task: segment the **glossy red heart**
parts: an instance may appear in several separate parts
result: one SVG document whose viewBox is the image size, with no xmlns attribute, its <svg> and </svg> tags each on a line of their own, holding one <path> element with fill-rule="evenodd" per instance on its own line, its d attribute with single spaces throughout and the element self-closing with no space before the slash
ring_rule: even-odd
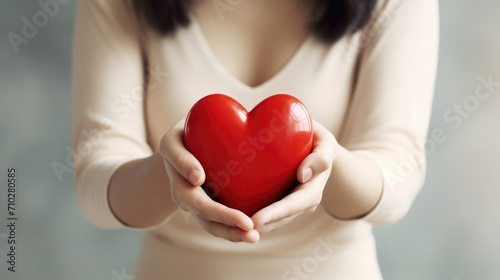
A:
<svg viewBox="0 0 500 280">
<path fill-rule="evenodd" d="M 296 173 L 298 167 L 302 160 L 311 152 L 313 136 L 312 120 L 305 106 L 297 99 L 289 95 L 281 94 L 272 96 L 264 100 L 249 112 L 239 103 L 233 99 L 223 94 L 212 94 L 201 99 L 191 109 L 186 120 L 184 134 L 184 143 L 186 147 L 201 163 L 206 174 L 205 190 L 220 202 L 227 206 L 241 211 L 249 216 L 253 215 L 259 210 L 282 198 L 297 184 Z"/>
</svg>

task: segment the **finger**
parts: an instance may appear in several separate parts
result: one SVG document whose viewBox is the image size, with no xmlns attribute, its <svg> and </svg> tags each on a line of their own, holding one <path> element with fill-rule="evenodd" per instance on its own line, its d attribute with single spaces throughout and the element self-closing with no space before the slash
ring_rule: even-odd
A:
<svg viewBox="0 0 500 280">
<path fill-rule="evenodd" d="M 299 216 L 309 213 L 310 213 L 314 212 L 317 206 L 316 206 L 309 208 L 282 219 L 263 225 L 255 229 L 260 233 L 258 234 L 263 234 L 271 232 L 279 228 L 280 228 L 289 223 Z"/>
<path fill-rule="evenodd" d="M 201 217 L 195 216 L 195 219 L 206 231 L 215 236 L 221 238 L 234 242 L 241 242 L 256 243 L 259 241 L 260 237 L 259 233 L 253 229 L 246 231 L 236 227 L 231 227 L 224 224 L 219 223 L 202 219 Z"/>
<path fill-rule="evenodd" d="M 160 153 L 174 168 L 180 174 L 194 186 L 198 186 L 202 185 L 205 179 L 205 176 L 203 168 L 198 160 L 184 147 L 183 140 L 183 130 L 184 120 L 181 120 L 174 125 L 162 138 L 160 144 Z"/>
<path fill-rule="evenodd" d="M 326 129 L 318 123 L 314 121 L 314 128 L 313 151 L 302 161 L 297 170 L 297 178 L 299 182 L 304 183 L 314 178 L 323 172 L 331 168 L 331 164 L 336 157 L 338 152 L 338 144 L 334 136 Z"/>
<path fill-rule="evenodd" d="M 207 196 L 208 200 L 202 207 L 198 208 L 199 216 L 205 219 L 205 220 L 218 222 L 226 225 L 241 228 L 242 230 L 249 231 L 254 228 L 254 224 L 250 217 L 238 210 L 230 208 L 220 203 L 214 201 Z"/>
<path fill-rule="evenodd" d="M 212 200 L 202 188 L 201 186 L 193 188 L 193 186 L 173 168 L 167 160 L 165 163 L 168 175 L 171 181 L 172 195 L 173 201 L 182 209 L 190 212 L 194 215 L 200 216 L 205 219 L 210 221 L 214 221 L 225 224 L 229 226 L 235 226 L 247 231 L 253 229 L 253 222 L 249 217 L 240 211 L 232 209 Z"/>
<path fill-rule="evenodd" d="M 212 200 L 200 186 L 195 188 L 189 187 L 188 182 L 184 181 L 184 186 L 182 182 L 176 183 L 176 188 L 174 201 L 183 209 L 188 211 L 197 216 L 205 220 L 220 223 L 232 227 L 237 227 L 243 230 L 248 231 L 252 230 L 254 227 L 253 221 L 246 215 L 240 211 L 230 208 Z"/>
<path fill-rule="evenodd" d="M 320 176 L 309 182 L 298 186 L 288 195 L 282 199 L 262 209 L 252 216 L 252 219 L 256 229 L 266 225 L 284 219 L 302 214 L 317 206 L 321 202 L 322 188 L 325 182 L 323 176 Z"/>
</svg>

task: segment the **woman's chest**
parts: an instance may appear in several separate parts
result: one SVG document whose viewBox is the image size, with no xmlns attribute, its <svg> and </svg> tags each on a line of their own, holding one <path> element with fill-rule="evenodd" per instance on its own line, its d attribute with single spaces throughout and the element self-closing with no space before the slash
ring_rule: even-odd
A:
<svg viewBox="0 0 500 280">
<path fill-rule="evenodd" d="M 174 37 L 159 39 L 150 39 L 146 50 L 150 71 L 148 87 L 145 96 L 145 115 L 149 141 L 152 148 L 157 147 L 162 135 L 176 122 L 185 117 L 196 101 L 211 93 L 223 93 L 235 99 L 249 110 L 268 96 L 279 93 L 285 93 L 295 96 L 305 104 L 313 118 L 331 131 L 335 135 L 340 132 L 353 88 L 355 73 L 355 62 L 345 58 L 343 41 L 333 46 L 326 46 L 312 39 L 307 40 L 289 62 L 277 73 L 258 86 L 250 86 L 239 79 L 217 60 L 197 34 L 196 26 L 191 26 L 180 31 Z"/>
<path fill-rule="evenodd" d="M 268 1 L 264 0 L 242 1 L 233 1 L 234 3 L 225 7 L 221 6 L 210 0 L 196 1 L 192 9 L 192 24 L 197 26 L 196 34 L 219 64 L 236 78 L 246 85 L 254 87 L 264 83 L 280 72 L 294 57 L 309 36 L 307 28 L 309 22 L 310 12 L 306 4 L 300 4 L 296 1 L 282 0 Z"/>
</svg>

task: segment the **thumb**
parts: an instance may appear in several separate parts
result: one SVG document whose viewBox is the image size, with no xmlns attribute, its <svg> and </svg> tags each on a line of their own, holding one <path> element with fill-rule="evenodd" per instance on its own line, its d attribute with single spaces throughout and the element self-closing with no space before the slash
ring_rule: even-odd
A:
<svg viewBox="0 0 500 280">
<path fill-rule="evenodd" d="M 194 186 L 198 186 L 202 185 L 205 179 L 205 174 L 201 164 L 185 147 L 183 143 L 183 129 L 184 119 L 176 123 L 162 138 L 160 144 L 160 153 L 164 158 L 177 172 Z"/>
<path fill-rule="evenodd" d="M 313 151 L 302 161 L 297 170 L 297 178 L 299 182 L 304 183 L 314 178 L 323 172 L 331 168 L 331 165 L 337 156 L 338 152 L 339 146 L 334 136 L 325 128 L 318 123 L 314 122 Z"/>
</svg>

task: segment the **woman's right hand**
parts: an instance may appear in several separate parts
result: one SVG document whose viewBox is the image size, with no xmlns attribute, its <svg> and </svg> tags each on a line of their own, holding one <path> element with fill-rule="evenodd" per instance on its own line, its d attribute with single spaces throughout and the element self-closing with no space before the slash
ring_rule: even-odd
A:
<svg viewBox="0 0 500 280">
<path fill-rule="evenodd" d="M 190 212 L 195 219 L 206 231 L 215 236 L 234 242 L 238 242 L 242 241 L 252 243 L 257 243 L 260 237 L 258 232 L 254 228 L 254 224 L 250 217 L 238 210 L 227 207 L 211 199 L 201 187 L 205 180 L 205 173 L 200 163 L 185 147 L 183 143 L 183 131 L 185 119 L 182 119 L 172 126 L 162 138 L 159 149 L 169 178 L 173 202 L 183 210 Z"/>
</svg>

